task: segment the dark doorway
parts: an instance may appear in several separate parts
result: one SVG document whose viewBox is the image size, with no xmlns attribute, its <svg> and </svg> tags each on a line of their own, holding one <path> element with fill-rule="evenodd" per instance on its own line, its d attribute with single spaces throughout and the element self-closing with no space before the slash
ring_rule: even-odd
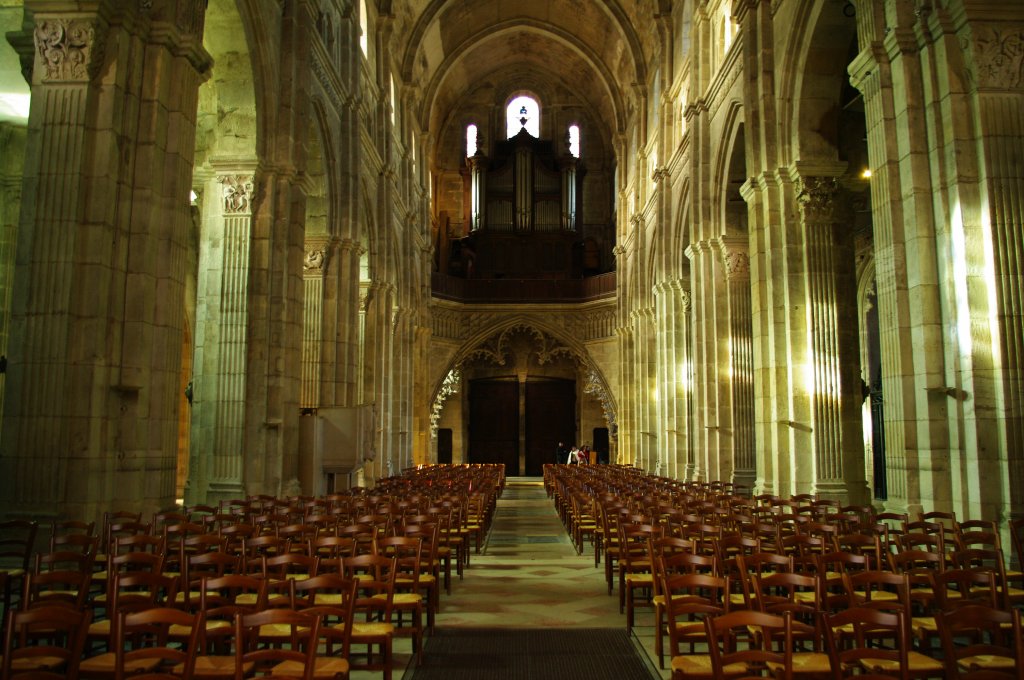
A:
<svg viewBox="0 0 1024 680">
<path fill-rule="evenodd" d="M 500 463 L 506 465 L 506 475 L 518 475 L 519 426 L 519 384 L 515 377 L 504 379 L 491 379 L 471 380 L 469 384 L 469 444 L 467 459 L 468 463 L 495 464 Z"/>
<path fill-rule="evenodd" d="M 576 387 L 574 379 L 529 379 L 526 385 L 526 449 L 525 476 L 542 476 L 544 464 L 555 462 L 558 443 L 562 442 L 570 446 L 575 443 L 575 395 Z"/>
<path fill-rule="evenodd" d="M 597 454 L 597 462 L 603 464 L 609 464 L 609 432 L 608 428 L 593 428 L 593 443 L 592 448 Z"/>
<path fill-rule="evenodd" d="M 438 464 L 451 464 L 453 459 L 453 434 L 451 428 L 444 428 L 437 431 L 437 460 Z"/>
</svg>

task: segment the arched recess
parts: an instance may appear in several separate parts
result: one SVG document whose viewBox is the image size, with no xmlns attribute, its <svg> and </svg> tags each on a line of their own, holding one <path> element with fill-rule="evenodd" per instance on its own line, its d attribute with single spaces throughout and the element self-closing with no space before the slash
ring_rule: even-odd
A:
<svg viewBox="0 0 1024 680">
<path fill-rule="evenodd" d="M 724 351 L 728 367 L 727 373 L 728 393 L 724 395 L 728 404 L 729 431 L 722 441 L 725 450 L 730 450 L 732 482 L 752 488 L 757 477 L 755 434 L 755 414 L 752 296 L 749 260 L 749 234 L 747 205 L 739 190 L 750 175 L 747 168 L 747 148 L 743 108 L 735 102 L 727 114 L 727 144 L 723 146 L 717 185 L 722 237 L 720 241 L 728 303 L 728 326 Z"/>
<path fill-rule="evenodd" d="M 811 388 L 808 395 L 813 459 L 803 461 L 815 470 L 813 486 L 819 493 L 855 503 L 866 501 L 865 464 L 865 414 L 861 375 L 869 369 L 862 364 L 861 336 L 854 318 L 859 318 L 857 262 L 874 248 L 867 177 L 861 174 L 867 166 L 866 124 L 861 96 L 850 84 L 847 68 L 858 52 L 856 17 L 845 11 L 843 3 L 802 2 L 797 13 L 800 17 L 786 50 L 786 61 L 793 66 L 780 72 L 789 74 L 779 87 L 794 103 L 794 113 L 783 133 L 799 211 L 803 249 L 803 270 L 807 312 L 806 346 L 803 351 Z"/>
<path fill-rule="evenodd" d="M 326 275 L 329 268 L 338 266 L 338 262 L 333 262 L 336 225 L 333 203 L 337 170 L 334 164 L 334 148 L 322 100 L 314 99 L 305 143 L 306 171 L 305 234 L 303 275 L 304 301 L 300 409 L 312 409 L 320 406 L 324 377 L 322 362 L 324 332 L 326 328 L 334 328 L 337 310 L 328 308 L 325 302 L 327 287 Z"/>
<path fill-rule="evenodd" d="M 865 455 L 865 478 L 873 498 L 882 500 L 887 498 L 888 492 L 885 470 L 884 425 L 884 406 L 881 376 L 881 355 L 875 261 L 872 253 L 868 252 L 858 259 L 857 289 L 858 329 L 860 348 L 861 381 L 868 393 L 868 397 L 862 405 L 863 431 Z"/>
<path fill-rule="evenodd" d="M 199 217 L 197 264 L 194 275 L 195 305 L 185 311 L 195 320 L 195 337 L 188 482 L 185 489 L 186 503 L 208 503 L 246 493 L 245 416 L 249 313 L 250 251 L 254 216 L 261 196 L 258 172 L 263 142 L 260 101 L 264 100 L 256 84 L 267 87 L 271 80 L 257 65 L 267 63 L 266 58 L 258 59 L 261 41 L 253 39 L 253 14 L 231 0 L 210 0 L 205 17 L 204 46 L 215 60 L 210 79 L 200 86 L 193 182 Z"/>
<path fill-rule="evenodd" d="M 835 134 L 842 105 L 839 99 L 840 89 L 836 87 L 839 80 L 848 80 L 846 69 L 850 61 L 849 48 L 851 41 L 856 41 L 856 18 L 845 16 L 842 3 L 813 0 L 799 0 L 799 7 L 792 12 L 795 22 L 784 53 L 788 67 L 779 70 L 786 75 L 779 83 L 781 101 L 794 101 L 794 115 L 783 118 L 780 138 L 789 142 L 784 145 L 784 159 L 789 162 L 834 161 L 838 158 Z"/>
<path fill-rule="evenodd" d="M 664 246 L 661 253 L 663 265 L 663 278 L 681 278 L 689 274 L 689 261 L 685 254 L 686 245 L 690 242 L 691 190 L 690 179 L 687 175 L 681 182 L 675 205 L 675 218 L 670 229 L 663 240 Z"/>
<path fill-rule="evenodd" d="M 740 188 L 749 176 L 747 170 L 745 129 L 742 114 L 742 107 L 735 102 L 728 112 L 725 128 L 727 132 L 725 137 L 729 142 L 721 146 L 720 153 L 719 173 L 716 173 L 722 234 L 727 237 L 746 238 L 748 234 L 748 220 L 746 204 L 740 193 Z"/>
<path fill-rule="evenodd" d="M 585 347 L 562 328 L 555 327 L 538 315 L 525 314 L 505 317 L 482 327 L 463 343 L 437 378 L 431 393 L 431 427 L 435 436 L 439 424 L 456 429 L 456 442 L 465 442 L 469 416 L 465 396 L 468 382 L 476 378 L 503 376 L 524 383 L 532 378 L 551 379 L 559 378 L 575 380 L 576 398 L 577 443 L 588 442 L 588 425 L 594 425 L 597 417 L 610 432 L 615 433 L 617 418 L 616 401 L 601 369 Z M 588 419 L 587 408 L 596 411 Z"/>
</svg>

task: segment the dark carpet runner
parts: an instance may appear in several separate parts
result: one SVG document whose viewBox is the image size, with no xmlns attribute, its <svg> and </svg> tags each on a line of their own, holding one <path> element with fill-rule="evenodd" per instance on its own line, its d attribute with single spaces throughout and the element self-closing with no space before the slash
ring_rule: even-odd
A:
<svg viewBox="0 0 1024 680">
<path fill-rule="evenodd" d="M 642 651 L 623 629 L 506 629 L 438 628 L 426 640 L 423 665 L 416 667 L 411 663 L 404 680 L 650 680 L 660 678 Z"/>
</svg>

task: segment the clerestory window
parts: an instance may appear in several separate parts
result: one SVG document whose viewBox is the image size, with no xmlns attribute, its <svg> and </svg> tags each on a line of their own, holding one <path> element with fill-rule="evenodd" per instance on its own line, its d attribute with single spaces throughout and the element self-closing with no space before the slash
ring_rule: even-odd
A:
<svg viewBox="0 0 1024 680">
<path fill-rule="evenodd" d="M 521 95 L 510 101 L 506 109 L 507 121 L 507 138 L 515 137 L 524 127 L 530 135 L 536 138 L 540 138 L 540 127 L 539 123 L 540 113 L 539 103 L 531 97 L 526 95 Z"/>
</svg>

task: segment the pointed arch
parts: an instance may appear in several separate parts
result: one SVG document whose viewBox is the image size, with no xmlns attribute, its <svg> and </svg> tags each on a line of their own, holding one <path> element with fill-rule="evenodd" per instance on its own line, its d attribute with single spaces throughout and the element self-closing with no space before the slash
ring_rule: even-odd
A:
<svg viewBox="0 0 1024 680">
<path fill-rule="evenodd" d="M 524 328 L 547 335 L 561 343 L 581 366 L 584 366 L 595 375 L 606 392 L 613 409 L 617 411 L 616 400 L 607 379 L 584 345 L 563 329 L 559 328 L 536 315 L 521 314 L 503 317 L 480 327 L 469 337 L 462 344 L 436 377 L 430 392 L 430 404 L 436 400 L 443 387 L 445 379 L 451 371 L 458 369 L 467 359 L 480 350 L 483 344 L 490 339 L 517 328 Z"/>
</svg>

